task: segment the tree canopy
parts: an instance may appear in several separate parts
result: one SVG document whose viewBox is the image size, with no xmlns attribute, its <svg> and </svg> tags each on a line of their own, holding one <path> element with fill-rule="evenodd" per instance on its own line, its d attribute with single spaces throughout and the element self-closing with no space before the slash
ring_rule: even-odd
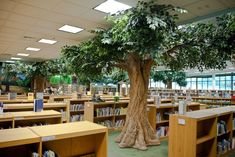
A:
<svg viewBox="0 0 235 157">
<path fill-rule="evenodd" d="M 181 71 L 174 71 L 170 70 L 166 70 L 164 71 L 155 71 L 155 73 L 153 75 L 153 79 L 155 82 L 158 81 L 162 81 L 165 85 L 170 84 L 172 84 L 172 82 L 176 82 L 179 86 L 184 86 L 184 88 L 187 84 L 186 80 L 186 76 L 185 72 Z"/>
<path fill-rule="evenodd" d="M 176 8 L 170 5 L 158 5 L 153 2 L 148 3 L 144 2 L 139 2 L 137 6 L 121 13 L 117 16 L 114 15 L 108 20 L 114 23 L 111 28 L 105 29 L 100 28 L 93 31 L 96 36 L 93 38 L 78 45 L 70 46 L 65 46 L 62 50 L 63 56 L 69 60 L 79 73 L 85 73 L 88 77 L 91 76 L 98 75 L 104 72 L 109 72 L 114 67 L 118 67 L 125 70 L 129 69 L 126 61 L 129 55 L 136 55 L 144 61 L 142 62 L 154 61 L 156 65 L 164 65 L 173 69 L 180 70 L 186 68 L 192 68 L 197 67 L 201 70 L 205 69 L 216 68 L 220 69 L 225 68 L 227 60 L 231 60 L 231 56 L 234 52 L 234 33 L 235 29 L 234 24 L 234 14 L 230 14 L 217 18 L 217 21 L 213 23 L 202 23 L 190 24 L 180 27 L 177 26 L 175 22 L 177 15 L 174 15 L 170 12 L 178 10 Z"/>
</svg>

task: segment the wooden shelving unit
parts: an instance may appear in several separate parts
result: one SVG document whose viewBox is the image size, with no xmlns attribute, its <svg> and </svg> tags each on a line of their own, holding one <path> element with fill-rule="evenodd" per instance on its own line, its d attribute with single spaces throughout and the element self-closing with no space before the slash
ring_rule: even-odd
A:
<svg viewBox="0 0 235 157">
<path fill-rule="evenodd" d="M 107 128 L 90 122 L 84 121 L 86 122 L 79 122 L 58 124 L 52 125 L 31 127 L 0 130 L 0 152 L 1 156 L 8 157 L 25 157 L 32 156 L 32 152 L 35 152 L 39 154 L 39 157 L 42 157 L 43 149 L 45 148 L 54 151 L 57 155 L 62 157 L 81 156 L 89 154 L 95 154 L 96 157 L 107 157 Z"/>
<path fill-rule="evenodd" d="M 61 112 L 62 116 L 62 117 L 63 122 L 69 122 L 69 107 L 67 103 L 44 103 L 43 106 L 44 110 L 54 110 L 60 112 Z M 4 112 L 10 112 L 27 111 L 33 111 L 34 105 L 33 103 L 18 103 L 20 104 L 16 103 L 18 104 L 4 104 Z"/>
<path fill-rule="evenodd" d="M 57 124 L 62 122 L 61 113 L 53 110 L 45 110 L 47 111 L 37 112 L 30 111 L 16 112 L 8 112 L 1 115 L 0 116 L 0 127 L 3 129 L 14 128 L 18 127 L 22 127 L 31 126 L 36 124 L 38 125 L 53 124 Z"/>
<path fill-rule="evenodd" d="M 225 156 L 235 150 L 234 148 L 226 148 L 232 146 L 232 138 L 234 138 L 233 123 L 234 114 L 235 110 L 235 107 L 231 106 L 227 107 L 223 107 L 212 109 L 201 110 L 199 111 L 187 112 L 186 115 L 179 115 L 175 114 L 170 116 L 170 130 L 174 130 L 169 135 L 169 157 L 203 157 L 201 156 L 216 157 L 214 156 L 220 157 Z M 227 143 L 226 147 L 221 144 L 226 142 Z"/>
<path fill-rule="evenodd" d="M 71 99 L 67 101 L 67 105 L 69 106 L 69 121 L 72 122 L 76 121 L 80 121 L 84 120 L 84 110 L 85 102 L 87 102 L 91 100 L 88 98 L 82 98 L 80 99 Z"/>
<path fill-rule="evenodd" d="M 33 132 L 41 137 L 42 147 L 44 147 L 53 151 L 57 154 L 62 157 L 65 157 L 80 156 L 92 153 L 94 153 L 96 157 L 107 157 L 107 128 L 90 122 L 84 121 L 85 122 L 80 122 L 68 123 L 53 125 L 33 127 L 30 128 Z M 40 154 L 43 154 L 42 150 L 40 150 Z"/>
<path fill-rule="evenodd" d="M 40 137 L 27 128 L 14 128 L 16 129 L 12 129 L 0 130 L 0 152 L 1 156 L 6 157 L 26 157 L 31 156 L 32 153 L 35 152 L 39 153 L 40 148 L 41 150 Z"/>
<path fill-rule="evenodd" d="M 14 121 L 12 114 L 8 113 L 2 113 L 4 114 L 0 114 L 0 129 L 8 129 L 13 127 L 14 123 L 13 121 Z"/>
<path fill-rule="evenodd" d="M 17 99 L 9 100 L 3 99 L 5 100 L 0 100 L 0 102 L 3 102 L 5 104 L 9 104 L 22 103 L 34 103 L 34 100 L 21 99 Z M 48 102 L 46 101 L 48 100 L 44 100 L 44 103 Z"/>
<path fill-rule="evenodd" d="M 178 113 L 178 104 L 175 104 L 169 103 L 169 99 L 168 101 L 163 99 L 161 102 L 160 106 L 154 105 L 149 104 L 148 107 L 151 107 L 150 112 L 148 115 L 149 120 L 152 127 L 157 130 L 157 135 L 161 140 L 166 139 L 167 139 L 169 130 L 169 115 L 171 114 Z M 200 104 L 195 102 L 192 102 L 191 104 L 187 106 L 187 111 L 191 111 L 200 110 Z"/>
<path fill-rule="evenodd" d="M 127 106 L 128 106 L 129 101 L 120 101 L 118 102 L 110 101 L 108 102 L 99 102 L 101 103 L 87 102 L 85 104 L 85 109 L 84 118 L 85 120 L 93 122 L 107 126 L 110 129 L 120 129 L 124 125 L 126 117 Z"/>
</svg>

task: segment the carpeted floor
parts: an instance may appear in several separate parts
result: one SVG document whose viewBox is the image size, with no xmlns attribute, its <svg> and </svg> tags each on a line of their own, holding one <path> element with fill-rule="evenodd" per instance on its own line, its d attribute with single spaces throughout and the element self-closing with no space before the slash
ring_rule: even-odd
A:
<svg viewBox="0 0 235 157">
<path fill-rule="evenodd" d="M 113 132 L 109 134 L 109 138 L 108 153 L 108 157 L 168 157 L 168 144 L 167 140 L 163 141 L 160 146 L 155 146 L 149 147 L 147 151 L 142 151 L 130 148 L 122 149 L 118 147 L 117 143 L 114 142 L 115 137 L 120 133 L 118 132 Z M 235 153 L 228 156 L 229 157 L 235 157 Z"/>
</svg>

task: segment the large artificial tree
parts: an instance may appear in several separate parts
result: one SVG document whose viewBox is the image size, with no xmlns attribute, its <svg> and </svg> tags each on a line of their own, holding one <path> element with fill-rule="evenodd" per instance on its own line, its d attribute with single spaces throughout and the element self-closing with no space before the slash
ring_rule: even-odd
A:
<svg viewBox="0 0 235 157">
<path fill-rule="evenodd" d="M 165 71 L 155 71 L 152 77 L 155 82 L 157 81 L 161 81 L 165 84 L 168 89 L 172 89 L 172 82 L 176 82 L 179 86 L 184 86 L 184 88 L 187 84 L 186 80 L 186 76 L 185 72 L 181 71 L 163 70 Z"/>
<path fill-rule="evenodd" d="M 131 147 L 143 150 L 146 150 L 148 145 L 156 145 L 161 144 L 155 134 L 154 128 L 151 127 L 147 117 L 147 99 L 150 71 L 153 66 L 164 65 L 172 69 L 177 70 L 182 69 L 187 67 L 192 68 L 197 67 L 201 70 L 211 68 L 225 68 L 227 60 L 231 60 L 231 56 L 234 52 L 234 15 L 229 15 L 219 19 L 218 23 L 210 24 L 197 24 L 180 27 L 176 25 L 177 16 L 172 13 L 180 9 L 168 5 L 158 5 L 153 2 L 146 3 L 140 1 L 137 6 L 121 13 L 117 16 L 113 15 L 108 19 L 113 22 L 111 28 L 105 29 L 98 29 L 94 31 L 95 35 L 94 38 L 74 46 L 65 46 L 62 50 L 63 56 L 69 60 L 73 67 L 78 71 L 90 77 L 98 75 L 102 73 L 110 72 L 114 66 L 127 72 L 130 80 L 130 90 L 129 92 L 130 100 L 126 117 L 126 121 L 121 133 L 116 139 L 120 147 Z"/>
</svg>

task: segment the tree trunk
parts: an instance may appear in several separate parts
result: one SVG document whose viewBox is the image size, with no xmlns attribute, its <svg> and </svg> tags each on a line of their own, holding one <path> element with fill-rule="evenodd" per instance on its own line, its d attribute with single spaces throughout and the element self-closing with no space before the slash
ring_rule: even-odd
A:
<svg viewBox="0 0 235 157">
<path fill-rule="evenodd" d="M 45 78 L 37 76 L 34 80 L 34 86 L 35 92 L 43 92 L 44 90 L 44 88 Z"/>
<path fill-rule="evenodd" d="M 125 124 L 120 135 L 116 139 L 115 141 L 118 142 L 120 147 L 131 147 L 136 148 L 142 150 L 146 150 L 148 145 L 159 145 L 160 143 L 156 136 L 154 129 L 151 126 L 148 120 L 147 115 L 147 98 L 149 78 L 152 61 L 146 62 L 142 60 L 137 56 L 131 54 L 128 58 L 128 73 L 130 81 L 130 92 L 129 90 L 130 97 L 130 101 L 128 107 Z"/>
<path fill-rule="evenodd" d="M 166 85 L 167 87 L 167 89 L 172 89 L 172 81 L 170 80 L 168 80 Z"/>
</svg>

